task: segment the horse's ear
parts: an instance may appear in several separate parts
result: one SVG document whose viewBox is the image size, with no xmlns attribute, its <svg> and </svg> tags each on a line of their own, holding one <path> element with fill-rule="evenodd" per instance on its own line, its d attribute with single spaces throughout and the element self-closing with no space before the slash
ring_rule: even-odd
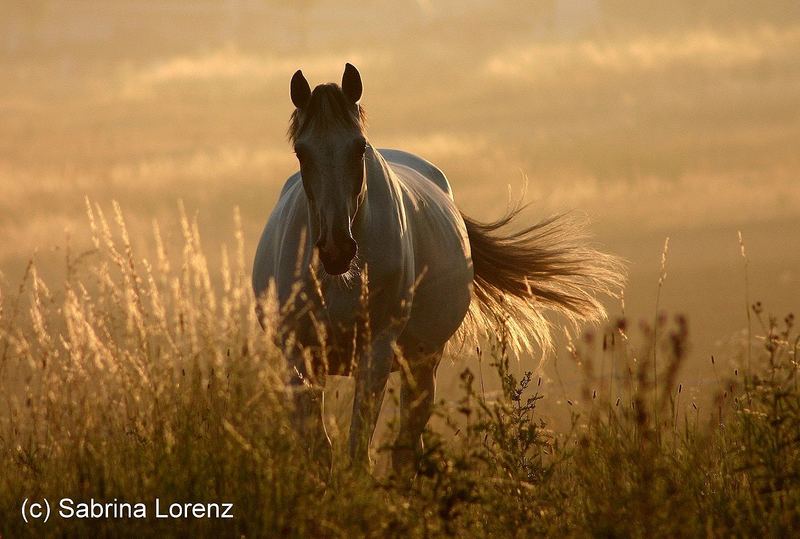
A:
<svg viewBox="0 0 800 539">
<path fill-rule="evenodd" d="M 296 108 L 302 109 L 307 105 L 311 95 L 311 90 L 308 82 L 304 76 L 301 70 L 297 70 L 291 79 L 290 88 L 291 99 Z"/>
<path fill-rule="evenodd" d="M 360 99 L 362 94 L 363 88 L 361 77 L 359 72 L 351 63 L 346 63 L 341 85 L 344 95 L 353 103 L 357 103 Z"/>
</svg>

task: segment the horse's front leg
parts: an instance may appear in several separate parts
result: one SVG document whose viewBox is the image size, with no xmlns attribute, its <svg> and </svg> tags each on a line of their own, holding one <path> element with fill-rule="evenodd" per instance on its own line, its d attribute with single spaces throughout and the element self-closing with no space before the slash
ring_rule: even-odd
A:
<svg viewBox="0 0 800 539">
<path fill-rule="evenodd" d="M 369 468 L 369 445 L 375 429 L 383 398 L 387 381 L 393 365 L 395 336 L 386 335 L 375 340 L 371 345 L 371 349 L 361 354 L 359 358 L 355 380 L 355 391 L 353 409 L 349 438 L 349 449 L 351 458 L 354 464 Z"/>
<path fill-rule="evenodd" d="M 322 470 L 329 471 L 332 463 L 332 450 L 331 443 L 325 428 L 323 415 L 324 403 L 324 385 L 312 384 L 298 376 L 293 376 L 288 386 L 291 403 L 291 421 L 293 426 L 312 459 L 319 465 Z M 320 382 L 324 384 L 324 379 Z"/>
</svg>

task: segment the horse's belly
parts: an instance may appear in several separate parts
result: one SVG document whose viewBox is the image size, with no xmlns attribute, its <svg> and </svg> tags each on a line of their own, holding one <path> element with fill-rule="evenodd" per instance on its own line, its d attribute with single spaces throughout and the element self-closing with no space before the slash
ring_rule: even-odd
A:
<svg viewBox="0 0 800 539">
<path fill-rule="evenodd" d="M 421 206 L 420 212 L 427 210 L 427 215 L 418 215 L 414 227 L 414 255 L 418 284 L 414 292 L 410 317 L 401 340 L 412 346 L 429 351 L 435 351 L 445 344 L 460 326 L 468 310 L 471 298 L 471 285 L 473 277 L 468 240 L 464 223 L 453 202 L 437 196 L 436 204 Z"/>
<path fill-rule="evenodd" d="M 430 353 L 440 349 L 457 331 L 464 319 L 469 308 L 471 297 L 470 283 L 472 278 L 465 273 L 460 278 L 426 286 L 421 285 L 414 297 L 411 313 L 407 324 L 398 342 L 402 348 L 412 355 L 419 353 Z"/>
</svg>

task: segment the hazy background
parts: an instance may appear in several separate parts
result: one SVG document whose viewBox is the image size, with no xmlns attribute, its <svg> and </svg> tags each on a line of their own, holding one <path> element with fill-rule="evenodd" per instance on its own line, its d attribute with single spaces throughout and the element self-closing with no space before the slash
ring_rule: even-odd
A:
<svg viewBox="0 0 800 539">
<path fill-rule="evenodd" d="M 138 247 L 150 249 L 152 219 L 159 219 L 172 251 L 180 249 L 181 235 L 175 224 L 179 197 L 197 218 L 213 263 L 222 243 L 231 243 L 233 206 L 240 206 L 250 254 L 284 181 L 296 166 L 285 136 L 290 104 L 287 87 L 292 73 L 301 67 L 312 84 L 339 79 L 346 60 L 356 64 L 363 76 L 371 142 L 416 152 L 439 165 L 450 178 L 459 204 L 467 213 L 487 220 L 502 214 L 510 190 L 518 196 L 527 177 L 528 220 L 572 208 L 590 216 L 597 244 L 630 260 L 630 283 L 625 293 L 627 314 L 652 320 L 664 237 L 671 237 L 661 308 L 689 316 L 693 359 L 681 378 L 702 390 L 710 354 L 734 358 L 746 323 L 744 273 L 736 232 L 742 230 L 750 262 L 750 297 L 782 317 L 800 301 L 800 4 L 795 0 L 765 2 L 705 0 L 654 2 L 623 0 L 482 1 L 394 1 L 1 0 L 0 5 L 0 267 L 6 287 L 15 287 L 33 251 L 42 273 L 55 285 L 62 274 L 67 234 L 76 253 L 89 247 L 83 201 L 86 196 L 109 209 L 112 198 L 122 203 Z M 442 385 L 458 367 L 445 366 Z"/>
</svg>

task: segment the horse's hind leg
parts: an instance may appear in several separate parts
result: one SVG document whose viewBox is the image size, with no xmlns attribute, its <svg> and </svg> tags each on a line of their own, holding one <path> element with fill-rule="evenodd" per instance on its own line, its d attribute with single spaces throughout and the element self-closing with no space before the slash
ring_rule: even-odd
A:
<svg viewBox="0 0 800 539">
<path fill-rule="evenodd" d="M 444 350 L 440 349 L 435 352 L 410 359 L 401 369 L 400 414 L 400 429 L 392 453 L 392 463 L 395 473 L 402 477 L 413 477 L 420 458 L 422 454 L 423 446 L 421 436 L 431 416 L 435 397 L 435 373 Z"/>
</svg>

